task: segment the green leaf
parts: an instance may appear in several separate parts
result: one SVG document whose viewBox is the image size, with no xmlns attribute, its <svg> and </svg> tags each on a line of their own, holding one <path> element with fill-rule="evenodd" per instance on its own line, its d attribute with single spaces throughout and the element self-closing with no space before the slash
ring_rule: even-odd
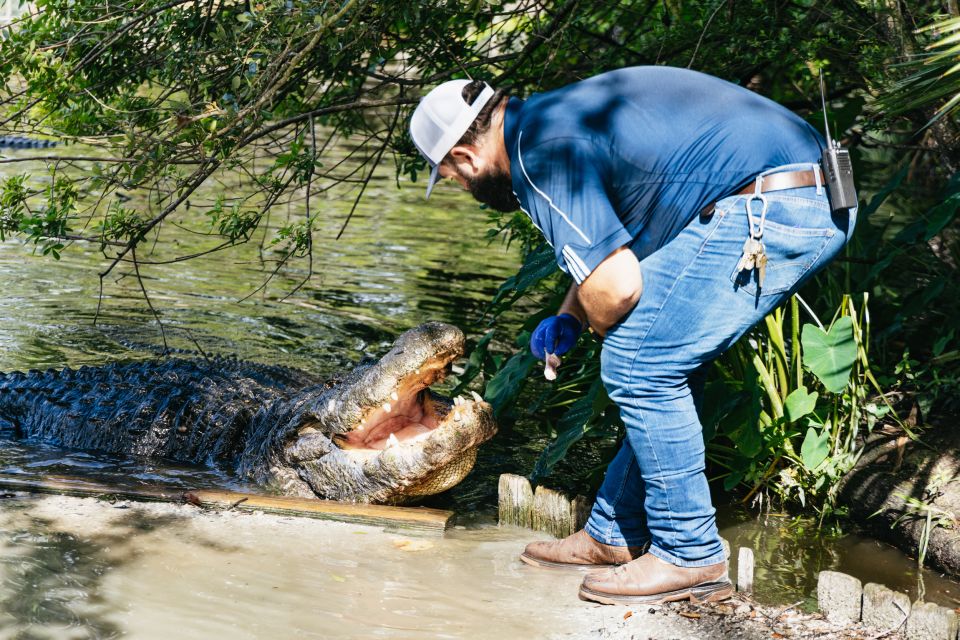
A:
<svg viewBox="0 0 960 640">
<path fill-rule="evenodd" d="M 817 392 L 808 393 L 806 387 L 799 387 L 788 395 L 784 403 L 784 414 L 788 423 L 792 423 L 809 414 L 814 410 L 818 396 Z"/>
<path fill-rule="evenodd" d="M 510 304 L 517 299 L 531 287 L 558 270 L 553 250 L 547 243 L 543 243 L 527 255 L 522 266 L 516 275 L 508 278 L 501 286 L 489 306 L 494 307 L 510 293 Z"/>
<path fill-rule="evenodd" d="M 610 404 L 600 378 L 596 378 L 587 392 L 571 404 L 557 425 L 558 434 L 556 438 L 544 448 L 536 463 L 531 479 L 535 481 L 550 474 L 556 464 L 565 457 L 570 447 L 595 428 L 594 419 L 605 406 Z"/>
<path fill-rule="evenodd" d="M 803 327 L 801 338 L 804 365 L 817 377 L 827 390 L 833 393 L 840 393 L 845 389 L 857 357 L 857 346 L 854 335 L 852 319 L 847 315 L 838 319 L 827 333 L 815 325 L 807 324 Z"/>
<path fill-rule="evenodd" d="M 818 431 L 812 427 L 808 429 L 801 447 L 801 456 L 804 467 L 811 471 L 817 468 L 826 459 L 829 454 L 830 448 L 830 433 L 826 430 Z"/>
<path fill-rule="evenodd" d="M 484 394 L 485 400 L 491 404 L 496 415 L 516 397 L 524 387 L 524 382 L 533 366 L 538 360 L 528 349 L 524 348 L 512 356 L 491 380 L 487 383 Z"/>
<path fill-rule="evenodd" d="M 744 470 L 734 470 L 725 478 L 723 486 L 725 491 L 729 491 L 739 484 L 744 479 L 745 475 Z"/>
</svg>

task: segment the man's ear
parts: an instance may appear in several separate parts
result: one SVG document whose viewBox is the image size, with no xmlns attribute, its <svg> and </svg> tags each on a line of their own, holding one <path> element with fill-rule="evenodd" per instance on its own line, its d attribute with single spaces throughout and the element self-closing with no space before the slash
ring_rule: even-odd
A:
<svg viewBox="0 0 960 640">
<path fill-rule="evenodd" d="M 475 176 L 483 168 L 483 158 L 479 155 L 478 150 L 475 145 L 457 145 L 452 148 L 449 154 L 461 174 Z"/>
</svg>

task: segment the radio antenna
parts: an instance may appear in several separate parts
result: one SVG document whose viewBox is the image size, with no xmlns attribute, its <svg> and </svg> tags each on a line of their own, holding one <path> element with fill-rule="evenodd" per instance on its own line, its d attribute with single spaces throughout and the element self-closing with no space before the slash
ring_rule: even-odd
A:
<svg viewBox="0 0 960 640">
<path fill-rule="evenodd" d="M 825 130 L 825 135 L 827 140 L 828 146 L 832 147 L 833 144 L 830 133 L 827 115 L 827 109 L 825 99 L 825 87 L 823 75 L 823 69 L 821 66 L 819 74 L 819 79 L 824 120 Z"/>
</svg>

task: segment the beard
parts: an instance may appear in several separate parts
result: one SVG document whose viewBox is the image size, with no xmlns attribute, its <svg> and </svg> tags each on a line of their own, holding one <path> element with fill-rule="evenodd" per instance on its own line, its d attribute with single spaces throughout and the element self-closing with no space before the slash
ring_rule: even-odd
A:
<svg viewBox="0 0 960 640">
<path fill-rule="evenodd" d="M 520 209 L 520 204 L 512 189 L 512 180 L 509 173 L 499 170 L 495 170 L 480 176 L 466 178 L 469 191 L 476 200 L 499 212 L 508 213 Z"/>
</svg>

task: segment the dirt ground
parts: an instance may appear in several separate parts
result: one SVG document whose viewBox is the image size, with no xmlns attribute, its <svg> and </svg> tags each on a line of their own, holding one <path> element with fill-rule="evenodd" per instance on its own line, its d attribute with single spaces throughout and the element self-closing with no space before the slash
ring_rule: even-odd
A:
<svg viewBox="0 0 960 640">
<path fill-rule="evenodd" d="M 355 525 L 257 513 L 206 510 L 194 506 L 162 503 L 108 502 L 95 499 L 11 493 L 0 500 L 0 637 L 75 638 L 296 638 L 625 638 L 666 640 L 672 638 L 880 638 L 876 632 L 830 624 L 817 615 L 801 613 L 787 603 L 780 607 L 761 606 L 742 597 L 711 605 L 676 604 L 654 607 L 620 607 L 588 604 L 576 598 L 580 576 L 531 568 L 516 559 L 525 542 L 544 535 L 508 526 L 456 527 L 441 537 L 425 537 Z"/>
</svg>

